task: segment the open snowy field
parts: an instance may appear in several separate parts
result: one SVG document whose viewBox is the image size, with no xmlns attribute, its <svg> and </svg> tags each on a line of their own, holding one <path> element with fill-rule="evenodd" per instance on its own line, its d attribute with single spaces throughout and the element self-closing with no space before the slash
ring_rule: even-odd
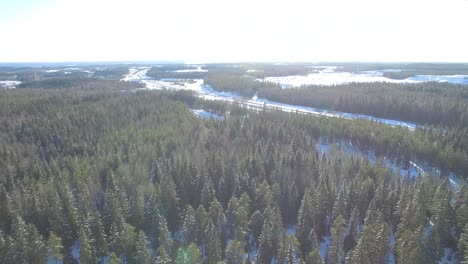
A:
<svg viewBox="0 0 468 264">
<path fill-rule="evenodd" d="M 295 87 L 299 87 L 303 85 L 336 85 L 350 83 L 368 83 L 377 82 L 400 83 L 417 83 L 433 81 L 434 82 L 446 82 L 456 84 L 468 84 L 468 75 L 418 75 L 401 80 L 391 79 L 382 75 L 386 72 L 402 71 L 395 69 L 367 71 L 349 72 L 342 72 L 336 71 L 337 67 L 335 66 L 316 66 L 313 68 L 322 69 L 315 73 L 303 76 L 268 77 L 264 80 L 282 85 L 283 88 Z"/>
<path fill-rule="evenodd" d="M 0 81 L 0 88 L 4 88 L 9 89 L 14 88 L 22 82 L 19 81 L 15 81 L 7 80 L 5 81 Z"/>
</svg>

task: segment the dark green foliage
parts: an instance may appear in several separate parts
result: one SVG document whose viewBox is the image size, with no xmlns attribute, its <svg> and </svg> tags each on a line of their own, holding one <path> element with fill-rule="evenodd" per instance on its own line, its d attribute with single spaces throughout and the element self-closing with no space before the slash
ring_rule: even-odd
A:
<svg viewBox="0 0 468 264">
<path fill-rule="evenodd" d="M 394 250 L 398 263 L 412 263 L 436 261 L 444 249 L 459 246 L 458 255 L 466 254 L 466 187 L 452 191 L 448 182 L 436 176 L 428 175 L 411 180 L 391 173 L 382 162 L 371 163 L 364 157 L 352 157 L 338 150 L 328 154 L 316 153 L 316 140 L 323 138 L 330 140 L 350 139 L 358 145 L 376 149 L 379 154 L 393 153 L 390 157 L 400 157 L 414 151 L 423 156 L 435 150 L 444 137 L 425 131 L 412 132 L 402 129 L 386 127 L 364 121 L 339 120 L 273 112 L 249 112 L 235 107 L 200 101 L 184 94 L 160 92 L 144 92 L 132 93 L 97 89 L 41 90 L 20 89 L 0 93 L 0 263 L 45 263 L 48 253 L 56 260 L 73 261 L 70 250 L 73 244 L 81 249 L 81 263 L 95 263 L 109 256 L 111 263 L 237 263 L 241 260 L 269 263 L 273 260 L 284 263 L 321 263 L 320 242 L 331 236 L 328 261 L 338 263 L 348 260 L 352 263 L 381 263 L 390 249 L 390 234 L 395 234 L 397 241 Z M 220 121 L 196 119 L 188 110 L 184 103 L 208 106 L 219 112 L 231 111 L 230 117 Z M 448 146 L 443 152 L 446 156 L 437 158 L 443 163 L 453 157 Z M 446 135 L 447 145 L 461 139 L 455 133 Z M 284 230 L 295 225 L 297 232 L 286 235 Z M 429 237 L 423 231 L 432 225 Z M 461 164 L 453 164 L 453 168 L 462 168 Z"/>
</svg>

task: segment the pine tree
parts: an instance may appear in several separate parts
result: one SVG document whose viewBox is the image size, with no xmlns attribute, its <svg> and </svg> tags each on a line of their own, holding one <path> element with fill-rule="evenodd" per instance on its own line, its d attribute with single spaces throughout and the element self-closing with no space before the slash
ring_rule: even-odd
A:
<svg viewBox="0 0 468 264">
<path fill-rule="evenodd" d="M 331 230 L 331 238 L 332 242 L 329 249 L 327 258 L 327 262 L 330 263 L 343 263 L 344 261 L 344 250 L 343 246 L 344 234 L 346 230 L 345 222 L 341 214 L 334 220 Z"/>
<path fill-rule="evenodd" d="M 142 230 L 138 234 L 136 242 L 136 250 L 133 263 L 138 264 L 153 264 L 154 262 L 153 256 L 151 255 L 149 246 L 149 242 L 146 235 Z"/>
<path fill-rule="evenodd" d="M 156 261 L 157 264 L 172 264 L 172 260 L 170 254 L 166 251 L 165 247 L 161 245 L 157 250 L 156 253 L 157 254 Z"/>
<path fill-rule="evenodd" d="M 390 229 L 388 226 L 388 224 L 382 221 L 382 215 L 374 221 L 368 221 L 369 223 L 365 225 L 363 230 L 362 235 L 357 245 L 354 250 L 349 253 L 349 261 L 346 262 L 353 264 L 356 263 L 384 263 L 386 260 L 386 256 L 388 248 L 389 239 L 390 233 Z M 405 262 L 408 260 L 405 260 L 401 263 L 414 263 L 412 262 Z"/>
<path fill-rule="evenodd" d="M 317 248 L 316 248 L 308 254 L 306 258 L 306 262 L 304 263 L 311 264 L 321 264 L 323 263 L 319 252 Z"/>
<path fill-rule="evenodd" d="M 14 263 L 14 261 L 12 255 L 12 250 L 9 244 L 10 241 L 7 241 L 10 239 L 4 237 L 3 233 L 0 229 L 0 263 Z"/>
<path fill-rule="evenodd" d="M 108 244 L 107 237 L 105 231 L 105 229 L 102 223 L 100 215 L 97 211 L 94 211 L 92 215 L 91 222 L 91 230 L 92 236 L 94 239 L 95 244 L 96 248 L 95 250 L 97 256 L 102 258 L 108 254 Z"/>
<path fill-rule="evenodd" d="M 297 237 L 300 244 L 300 248 L 303 256 L 312 250 L 314 241 L 310 240 L 310 235 L 313 229 L 313 224 L 312 211 L 313 211 L 310 193 L 310 189 L 306 189 L 299 210 L 298 214 L 297 229 Z"/>
<path fill-rule="evenodd" d="M 209 208 L 210 204 L 215 196 L 215 190 L 210 176 L 205 175 L 204 177 L 203 186 L 201 193 L 201 203 L 205 208 Z"/>
<path fill-rule="evenodd" d="M 159 245 L 158 251 L 162 251 L 166 253 L 168 256 L 172 256 L 173 251 L 174 243 L 171 232 L 168 230 L 166 219 L 163 217 L 161 217 L 158 224 L 159 233 L 159 237 L 158 241 L 160 242 L 160 247 Z"/>
<path fill-rule="evenodd" d="M 49 236 L 48 242 L 49 258 L 55 260 L 56 263 L 63 261 L 63 248 L 62 239 L 55 234 L 56 233 L 51 232 Z"/>
<path fill-rule="evenodd" d="M 249 228 L 252 232 L 253 233 L 255 238 L 257 239 L 260 235 L 262 230 L 263 222 L 264 224 L 264 219 L 263 215 L 260 211 L 256 210 L 251 216 L 249 222 Z"/>
<path fill-rule="evenodd" d="M 229 245 L 227 246 L 226 253 L 226 264 L 238 264 L 243 263 L 244 250 L 241 242 L 236 240 L 231 240 Z"/>
<path fill-rule="evenodd" d="M 95 253 L 94 243 L 90 237 L 89 230 L 88 231 L 86 227 L 81 228 L 79 233 L 80 255 L 80 263 L 87 264 L 91 264 L 95 263 L 97 259 Z"/>
<path fill-rule="evenodd" d="M 197 220 L 195 211 L 192 207 L 191 205 L 187 205 L 185 212 L 183 217 L 182 230 L 183 235 L 185 244 L 188 245 L 191 243 L 196 241 L 197 236 L 199 232 L 199 226 Z"/>
<path fill-rule="evenodd" d="M 177 206 L 178 200 L 176 186 L 172 177 L 165 172 L 162 176 L 160 189 L 161 191 L 161 215 L 166 217 L 168 226 L 170 230 L 175 231 L 178 223 L 177 210 Z"/>
<path fill-rule="evenodd" d="M 222 257 L 221 254 L 222 254 L 221 249 L 221 241 L 220 237 L 219 230 L 214 224 L 212 220 L 210 218 L 206 232 L 206 239 L 207 253 L 206 251 L 207 259 L 207 263 L 210 264 L 217 264 L 219 260 L 220 261 Z"/>
<path fill-rule="evenodd" d="M 280 247 L 280 236 L 282 233 L 282 221 L 280 212 L 278 206 L 268 207 L 265 211 L 265 218 L 261 233 L 259 239 L 258 251 L 257 258 L 257 262 L 262 263 L 270 263 L 273 258 L 278 259 L 278 255 Z"/>
<path fill-rule="evenodd" d="M 200 204 L 196 212 L 196 219 L 199 224 L 199 228 L 197 236 L 197 242 L 201 244 L 204 244 L 203 241 L 205 241 L 205 233 L 208 225 L 209 217 L 209 216 L 205 209 L 203 205 Z M 202 250 L 202 254 L 204 257 L 205 253 L 203 247 Z"/>
<path fill-rule="evenodd" d="M 187 247 L 180 247 L 177 251 L 176 259 L 175 260 L 175 264 L 183 264 L 202 263 L 202 258 L 200 252 L 197 247 L 194 243 L 192 243 Z"/>
<path fill-rule="evenodd" d="M 279 263 L 288 263 L 286 264 L 293 263 L 298 263 L 299 259 L 298 258 L 300 254 L 299 245 L 297 238 L 293 235 L 283 235 L 283 236 L 280 247 L 278 256 L 279 255 L 278 259 Z"/>
<path fill-rule="evenodd" d="M 217 234 L 219 238 L 220 242 L 220 249 L 223 253 L 226 247 L 226 239 L 227 241 L 226 232 L 226 223 L 227 223 L 225 214 L 224 213 L 222 205 L 221 205 L 215 197 L 211 203 L 210 205 L 209 216 L 214 225 L 217 230 Z"/>
<path fill-rule="evenodd" d="M 109 257 L 109 261 L 108 264 L 121 264 L 121 261 L 119 257 L 113 252 L 112 252 Z"/>
<path fill-rule="evenodd" d="M 349 226 L 348 230 L 347 235 L 344 240 L 344 247 L 345 251 L 348 251 L 354 248 L 356 245 L 360 235 L 359 224 L 359 212 L 357 208 L 353 208 L 349 222 Z"/>
<path fill-rule="evenodd" d="M 7 242 L 11 248 L 11 249 L 16 254 L 12 255 L 14 263 L 45 263 L 47 256 L 47 248 L 44 242 L 42 237 L 34 226 L 30 224 L 26 224 L 21 217 L 18 216 L 14 221 L 12 231 L 13 229 L 12 239 Z"/>
<path fill-rule="evenodd" d="M 433 201 L 434 215 L 433 219 L 434 224 L 433 229 L 434 241 L 440 256 L 442 255 L 443 249 L 449 246 L 452 239 L 451 235 L 451 231 L 453 224 L 454 212 L 450 201 L 451 197 L 450 191 L 447 178 L 437 189 Z"/>
<path fill-rule="evenodd" d="M 455 205 L 456 217 L 456 222 L 457 234 L 461 234 L 462 233 L 464 228 L 468 222 L 468 185 L 465 184 L 459 191 L 458 194 L 457 200 Z"/>
<path fill-rule="evenodd" d="M 465 264 L 466 263 L 468 264 L 468 224 L 466 224 L 462 234 L 461 234 L 459 239 L 458 242 L 458 248 L 461 261 L 461 263 Z"/>
<path fill-rule="evenodd" d="M 399 236 L 397 240 L 396 247 L 396 251 L 395 251 L 397 258 L 397 263 L 425 263 L 422 261 L 423 257 L 423 246 L 421 241 L 422 229 L 420 228 L 415 231 L 409 230 L 404 230 Z"/>
</svg>

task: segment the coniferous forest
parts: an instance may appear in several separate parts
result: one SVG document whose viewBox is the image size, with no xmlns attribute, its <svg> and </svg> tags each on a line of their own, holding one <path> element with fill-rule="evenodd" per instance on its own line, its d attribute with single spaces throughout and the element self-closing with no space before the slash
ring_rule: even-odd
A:
<svg viewBox="0 0 468 264">
<path fill-rule="evenodd" d="M 241 87 L 240 94 L 260 93 L 265 96 L 299 104 L 298 100 L 312 97 L 311 91 L 344 95 L 332 102 L 327 95 L 316 97 L 314 103 L 346 111 L 367 112 L 383 116 L 402 116 L 428 124 L 413 131 L 364 120 L 349 120 L 267 110 L 252 111 L 237 104 L 203 100 L 187 92 L 132 90 L 139 85 L 106 79 L 67 79 L 65 86 L 60 80 L 25 83 L 22 88 L 0 91 L 0 263 L 106 263 L 165 264 L 200 263 L 214 264 L 261 263 L 399 263 L 468 263 L 468 186 L 464 185 L 468 172 L 466 86 L 414 85 L 407 91 L 389 84 L 347 85 L 355 94 L 342 92 L 343 87 L 282 89 L 271 83 L 251 83 L 232 74 L 188 73 L 202 76 L 215 87 Z M 400 169 L 407 169 L 414 160 L 425 161 L 440 168 L 440 173 L 400 174 Z M 343 149 L 340 142 L 347 142 L 362 150 L 375 152 L 375 159 Z M 198 118 L 189 109 L 206 109 L 224 117 L 210 119 Z M 456 173 L 459 182 L 456 187 L 448 176 L 450 171 Z M 394 104 L 389 103 L 404 95 L 409 100 Z M 444 95 L 427 103 L 434 92 Z M 319 147 L 324 141 L 331 144 L 327 151 Z M 392 169 L 385 160 L 395 161 L 397 168 Z M 164 74 L 153 69 L 153 75 Z"/>
</svg>

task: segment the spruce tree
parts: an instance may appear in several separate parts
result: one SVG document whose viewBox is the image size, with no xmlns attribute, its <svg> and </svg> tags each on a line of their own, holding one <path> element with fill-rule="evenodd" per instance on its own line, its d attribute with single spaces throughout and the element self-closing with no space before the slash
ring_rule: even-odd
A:
<svg viewBox="0 0 468 264">
<path fill-rule="evenodd" d="M 49 257 L 50 255 L 49 259 L 53 259 L 56 263 L 63 261 L 63 248 L 62 239 L 54 233 L 50 232 L 48 243 Z"/>
<path fill-rule="evenodd" d="M 243 247 L 241 242 L 236 240 L 231 240 L 229 245 L 227 247 L 226 252 L 226 256 L 225 260 L 226 264 L 236 264 L 243 263 L 244 251 L 244 247 Z"/>
<path fill-rule="evenodd" d="M 154 263 L 154 259 L 151 253 L 149 246 L 149 242 L 146 235 L 142 230 L 138 234 L 136 242 L 136 251 L 133 258 L 133 263 L 138 264 L 152 264 Z"/>
</svg>

